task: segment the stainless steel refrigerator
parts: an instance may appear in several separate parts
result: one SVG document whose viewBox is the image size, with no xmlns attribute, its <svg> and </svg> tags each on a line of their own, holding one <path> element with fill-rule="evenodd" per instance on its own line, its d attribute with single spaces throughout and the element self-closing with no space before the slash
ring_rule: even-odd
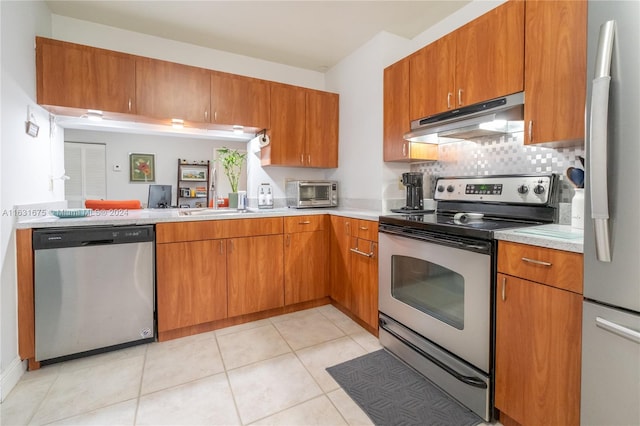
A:
<svg viewBox="0 0 640 426">
<path fill-rule="evenodd" d="M 584 290 L 582 352 L 581 422 L 585 425 L 640 425 L 640 83 L 640 1 L 592 1 L 588 1 L 587 135 L 587 167 L 584 245 Z"/>
</svg>

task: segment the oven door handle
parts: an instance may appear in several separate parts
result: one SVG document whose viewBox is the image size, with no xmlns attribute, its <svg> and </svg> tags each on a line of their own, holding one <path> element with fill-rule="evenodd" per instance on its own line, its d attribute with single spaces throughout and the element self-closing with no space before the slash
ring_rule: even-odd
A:
<svg viewBox="0 0 640 426">
<path fill-rule="evenodd" d="M 400 341 L 411 348 L 430 361 L 460 381 L 468 385 L 479 388 L 485 389 L 488 387 L 485 381 L 477 377 L 463 375 L 454 369 L 420 348 L 394 331 L 386 327 L 386 321 L 380 317 L 379 322 L 380 327 Z"/>
</svg>

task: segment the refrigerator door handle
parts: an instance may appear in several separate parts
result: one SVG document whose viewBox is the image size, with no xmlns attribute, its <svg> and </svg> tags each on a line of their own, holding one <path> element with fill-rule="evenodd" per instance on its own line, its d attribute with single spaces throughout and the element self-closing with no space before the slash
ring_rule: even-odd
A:
<svg viewBox="0 0 640 426">
<path fill-rule="evenodd" d="M 633 342 L 640 344 L 640 332 L 637 331 L 607 320 L 600 317 L 596 317 L 596 326 L 617 335 L 627 339 Z"/>
<path fill-rule="evenodd" d="M 615 28 L 615 21 L 611 20 L 601 25 L 596 57 L 595 72 L 592 88 L 589 135 L 591 152 L 589 157 L 592 219 L 594 223 L 597 259 L 603 262 L 611 262 L 611 254 L 609 230 L 608 190 L 607 175 L 607 149 L 609 92 L 611 79 L 610 75 L 611 61 Z"/>
</svg>

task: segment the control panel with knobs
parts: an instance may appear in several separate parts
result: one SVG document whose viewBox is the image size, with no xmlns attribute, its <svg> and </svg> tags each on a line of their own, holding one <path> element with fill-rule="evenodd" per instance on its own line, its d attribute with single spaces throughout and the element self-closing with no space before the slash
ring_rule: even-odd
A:
<svg viewBox="0 0 640 426">
<path fill-rule="evenodd" d="M 434 199 L 444 201 L 464 201 L 531 204 L 546 204 L 557 191 L 552 190 L 552 184 L 554 188 L 558 181 L 558 176 L 554 174 L 547 175 L 518 175 L 438 178 L 435 186 Z"/>
</svg>

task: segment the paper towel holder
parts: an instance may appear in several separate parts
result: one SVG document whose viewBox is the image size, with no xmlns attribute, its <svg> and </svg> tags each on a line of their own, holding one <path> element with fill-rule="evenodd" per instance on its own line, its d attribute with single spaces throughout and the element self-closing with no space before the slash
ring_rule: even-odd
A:
<svg viewBox="0 0 640 426">
<path fill-rule="evenodd" d="M 267 131 L 268 130 L 264 129 L 263 130 L 257 133 L 256 132 L 256 136 L 260 136 L 259 141 L 260 148 L 268 146 L 270 142 L 269 136 L 267 135 Z"/>
</svg>

